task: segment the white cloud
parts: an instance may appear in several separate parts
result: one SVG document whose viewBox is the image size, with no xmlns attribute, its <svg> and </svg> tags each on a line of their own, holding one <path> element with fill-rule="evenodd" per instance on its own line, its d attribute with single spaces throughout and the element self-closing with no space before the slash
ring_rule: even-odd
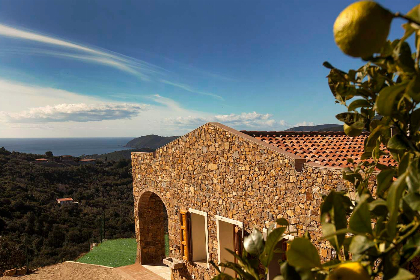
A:
<svg viewBox="0 0 420 280">
<path fill-rule="evenodd" d="M 130 119 L 139 115 L 139 113 L 147 108 L 147 105 L 131 104 L 104 103 L 102 104 L 92 104 L 88 105 L 83 103 L 77 104 L 61 104 L 53 106 L 38 107 L 17 113 L 10 113 L 0 112 L 0 120 L 2 119 L 11 123 L 21 123 L 70 122 L 70 121 L 77 122 L 102 121 L 107 120 Z"/>
<path fill-rule="evenodd" d="M 313 126 L 316 124 L 313 122 L 308 122 L 305 121 L 297 123 L 292 127 L 305 126 Z"/>
<path fill-rule="evenodd" d="M 205 112 L 187 109 L 174 100 L 157 94 L 148 96 L 149 104 L 121 103 L 53 88 L 36 86 L 0 79 L 0 117 L 3 121 L 0 126 L 0 136 L 5 137 L 95 137 L 120 136 L 134 137 L 153 133 L 167 136 L 184 134 L 207 122 L 220 122 L 236 129 L 269 130 L 284 130 L 287 124 L 284 120 L 277 120 L 269 114 L 261 114 L 256 112 L 236 114 L 220 114 L 216 115 Z"/>
<path fill-rule="evenodd" d="M 164 123 L 166 118 L 194 116 L 206 116 L 203 112 L 185 109 L 180 104 L 173 100 L 156 94 L 149 96 L 150 105 L 133 103 L 126 104 L 90 96 L 86 96 L 73 92 L 47 87 L 34 86 L 29 84 L 18 83 L 13 81 L 0 79 L 0 120 L 1 118 L 0 133 L 1 137 L 94 137 L 123 136 L 134 137 L 153 133 L 161 135 L 180 135 L 187 132 L 190 128 L 175 126 L 168 126 Z"/>
<path fill-rule="evenodd" d="M 195 116 L 191 116 L 171 118 L 165 119 L 166 124 L 181 126 L 193 127 L 202 125 L 208 122 L 219 122 L 226 125 L 231 126 L 238 129 L 251 128 L 262 130 L 269 129 L 273 129 L 278 130 L 285 129 L 287 126 L 286 122 L 283 119 L 278 121 L 272 118 L 272 115 L 268 114 L 261 114 L 256 112 L 247 113 L 222 115 Z"/>
</svg>

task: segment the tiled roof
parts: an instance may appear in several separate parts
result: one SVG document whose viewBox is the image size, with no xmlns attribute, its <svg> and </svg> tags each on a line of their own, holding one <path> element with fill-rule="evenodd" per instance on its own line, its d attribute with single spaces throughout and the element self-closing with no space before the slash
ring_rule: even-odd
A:
<svg viewBox="0 0 420 280">
<path fill-rule="evenodd" d="M 369 133 L 363 133 L 357 137 L 349 137 L 343 132 L 304 132 L 282 131 L 241 131 L 241 132 L 272 145 L 282 150 L 303 158 L 308 162 L 313 162 L 323 166 L 338 167 L 348 167 L 347 158 L 351 158 L 357 163 L 361 161 L 360 159 L 364 149 L 364 140 L 368 137 Z M 386 165 L 395 165 L 395 161 L 393 160 L 391 155 L 381 156 L 380 163 Z"/>
<path fill-rule="evenodd" d="M 95 159 L 85 158 L 87 159 L 82 159 L 79 161 L 84 162 L 92 162 L 97 160 Z"/>
<path fill-rule="evenodd" d="M 74 200 L 71 198 L 60 198 L 55 200 L 57 200 L 57 202 L 72 201 Z"/>
</svg>

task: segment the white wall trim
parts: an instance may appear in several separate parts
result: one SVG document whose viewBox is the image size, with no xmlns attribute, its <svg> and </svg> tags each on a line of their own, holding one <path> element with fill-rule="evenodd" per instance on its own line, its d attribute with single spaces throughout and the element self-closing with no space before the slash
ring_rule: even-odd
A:
<svg viewBox="0 0 420 280">
<path fill-rule="evenodd" d="M 207 215 L 208 215 L 206 212 L 190 208 L 187 210 L 192 213 L 197 214 L 204 216 L 205 216 L 206 220 L 207 219 Z"/>
<path fill-rule="evenodd" d="M 228 218 L 216 215 L 215 216 L 215 217 L 217 221 L 221 221 L 236 225 L 240 227 L 241 228 L 243 228 L 243 222 L 242 222 Z"/>
<path fill-rule="evenodd" d="M 206 253 L 207 261 L 206 259 L 207 264 L 207 268 L 211 267 L 210 266 L 209 261 L 209 242 L 208 222 L 208 215 L 206 212 L 190 208 L 187 210 L 191 213 L 200 215 L 204 216 L 205 223 L 205 227 L 206 245 Z"/>
</svg>

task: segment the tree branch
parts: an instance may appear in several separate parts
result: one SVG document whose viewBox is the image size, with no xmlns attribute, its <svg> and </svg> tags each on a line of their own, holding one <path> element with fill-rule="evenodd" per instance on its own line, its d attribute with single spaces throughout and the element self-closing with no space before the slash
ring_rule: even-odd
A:
<svg viewBox="0 0 420 280">
<path fill-rule="evenodd" d="M 414 23 L 420 26 L 420 22 L 412 19 L 404 15 L 399 12 L 398 12 L 393 16 L 397 17 L 402 18 L 410 22 L 410 23 Z"/>
</svg>

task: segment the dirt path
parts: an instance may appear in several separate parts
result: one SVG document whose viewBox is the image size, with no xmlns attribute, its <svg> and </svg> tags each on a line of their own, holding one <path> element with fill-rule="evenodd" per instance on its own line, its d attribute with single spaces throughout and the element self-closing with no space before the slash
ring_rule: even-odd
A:
<svg viewBox="0 0 420 280">
<path fill-rule="evenodd" d="M 14 280 L 18 279 L 27 280 L 49 280 L 47 279 L 67 280 L 127 280 L 127 278 L 121 275 L 118 271 L 111 268 L 85 264 L 68 262 L 58 264 L 41 268 L 34 273 L 29 275 L 18 277 L 1 277 L 0 280 Z"/>
</svg>

